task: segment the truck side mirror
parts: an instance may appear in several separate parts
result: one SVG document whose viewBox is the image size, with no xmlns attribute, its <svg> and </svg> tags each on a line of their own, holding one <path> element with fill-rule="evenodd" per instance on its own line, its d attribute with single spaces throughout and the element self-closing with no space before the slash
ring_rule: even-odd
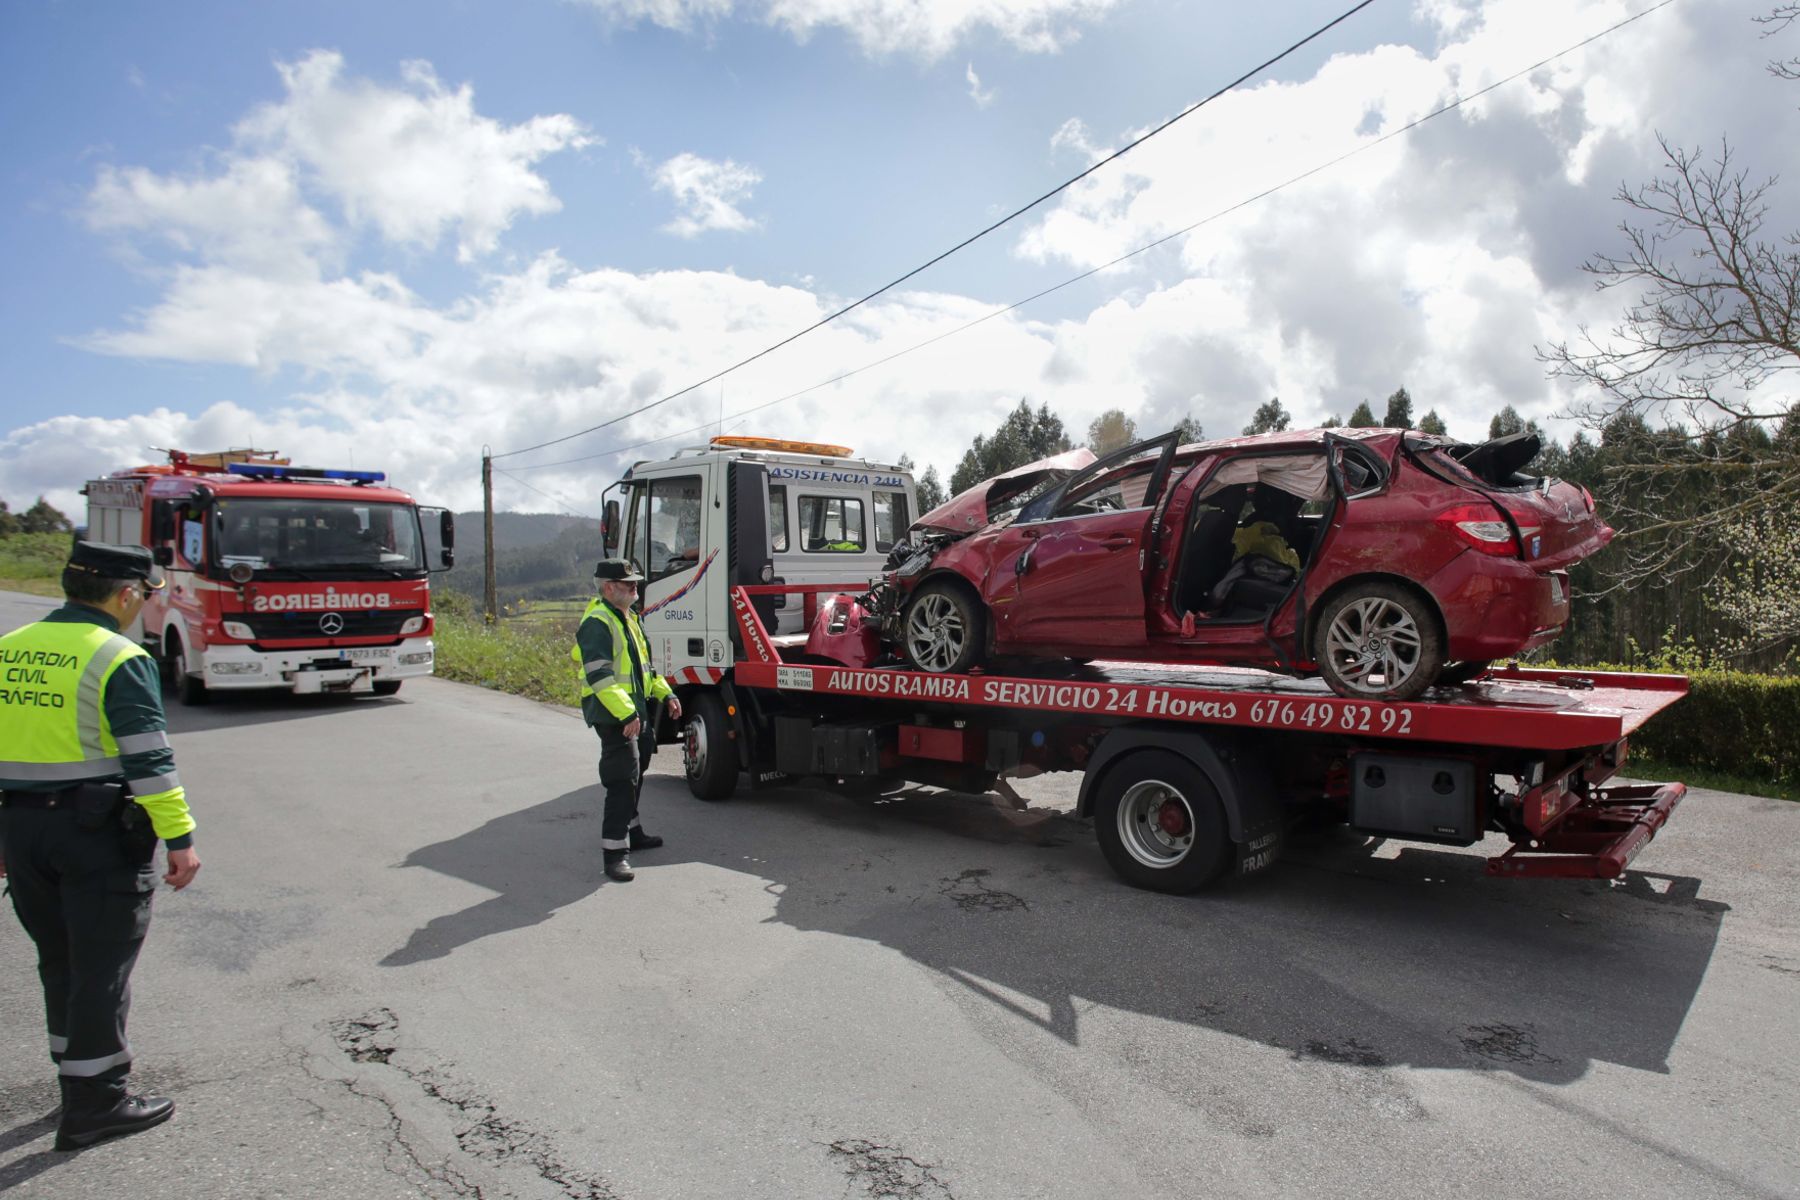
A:
<svg viewBox="0 0 1800 1200">
<path fill-rule="evenodd" d="M 174 537 L 174 518 L 173 505 L 168 500 L 158 500 L 152 502 L 150 526 L 150 539 L 154 542 L 168 541 Z"/>
<path fill-rule="evenodd" d="M 618 548 L 620 532 L 619 528 L 620 508 L 618 500 L 607 500 L 604 506 L 601 524 L 603 543 L 607 556 L 612 557 Z"/>
<path fill-rule="evenodd" d="M 171 546 L 164 544 L 159 544 L 153 548 L 152 552 L 154 560 L 159 566 L 168 567 L 172 566 L 174 562 L 174 552 Z"/>
<path fill-rule="evenodd" d="M 455 534 L 454 514 L 446 508 L 440 512 L 440 558 L 442 566 L 447 569 L 453 567 L 455 562 L 454 548 Z"/>
</svg>

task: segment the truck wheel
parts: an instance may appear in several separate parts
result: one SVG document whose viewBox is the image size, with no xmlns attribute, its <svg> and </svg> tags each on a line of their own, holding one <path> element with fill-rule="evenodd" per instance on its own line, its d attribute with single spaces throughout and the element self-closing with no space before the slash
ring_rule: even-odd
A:
<svg viewBox="0 0 1800 1200">
<path fill-rule="evenodd" d="M 1096 835 L 1104 857 L 1119 876 L 1133 886 L 1168 893 L 1191 893 L 1216 881 L 1231 864 L 1231 844 L 1219 795 L 1204 773 L 1186 759 L 1164 750 L 1140 750 L 1117 761 L 1104 775 L 1094 809 Z"/>
<path fill-rule="evenodd" d="M 960 673 L 972 669 L 982 658 L 986 637 L 985 616 L 981 605 L 960 588 L 948 583 L 929 583 L 920 588 L 907 607 L 902 623 L 902 649 L 907 662 L 916 669 L 933 673 Z"/>
<path fill-rule="evenodd" d="M 1414 699 L 1437 681 L 1445 654 L 1436 614 L 1429 602 L 1408 588 L 1386 581 L 1370 580 L 1352 585 L 1329 600 L 1320 613 L 1314 644 L 1321 674 L 1334 693 L 1351 699 L 1404 701 Z"/>
<path fill-rule="evenodd" d="M 381 696 L 391 696 L 397 694 L 401 689 L 403 680 L 376 680 L 372 685 L 374 694 Z"/>
<path fill-rule="evenodd" d="M 164 678 L 174 689 L 181 703 L 188 706 L 204 705 L 209 700 L 204 678 L 188 674 L 184 646 L 181 636 L 171 631 L 163 639 L 164 654 L 162 662 Z"/>
<path fill-rule="evenodd" d="M 730 721 L 721 698 L 712 692 L 692 695 L 683 740 L 683 761 L 690 790 L 699 800 L 720 801 L 732 796 L 738 782 L 739 772 L 735 745 L 730 736 Z"/>
</svg>

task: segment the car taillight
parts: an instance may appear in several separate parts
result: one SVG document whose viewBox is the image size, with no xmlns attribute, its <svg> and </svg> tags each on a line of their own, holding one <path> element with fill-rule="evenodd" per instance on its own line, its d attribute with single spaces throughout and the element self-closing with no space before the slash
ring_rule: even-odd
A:
<svg viewBox="0 0 1800 1200">
<path fill-rule="evenodd" d="M 1435 518 L 1437 522 L 1473 548 L 1483 553 L 1498 556 L 1516 556 L 1520 552 L 1512 528 L 1493 508 L 1481 505 L 1467 505 L 1454 508 L 1440 514 Z"/>
<path fill-rule="evenodd" d="M 1594 498 L 1591 492 L 1586 486 L 1582 486 L 1581 491 L 1586 507 L 1587 511 L 1591 513 L 1595 511 L 1596 507 Z"/>
</svg>

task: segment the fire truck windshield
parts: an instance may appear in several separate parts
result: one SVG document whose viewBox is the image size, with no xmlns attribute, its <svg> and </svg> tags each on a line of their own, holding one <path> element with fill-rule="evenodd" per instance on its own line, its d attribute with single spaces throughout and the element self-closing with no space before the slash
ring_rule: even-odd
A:
<svg viewBox="0 0 1800 1200">
<path fill-rule="evenodd" d="M 224 571 L 241 564 L 259 570 L 346 575 L 416 575 L 426 571 L 416 508 L 403 504 L 297 499 L 227 498 L 214 505 L 214 548 L 210 563 Z"/>
</svg>

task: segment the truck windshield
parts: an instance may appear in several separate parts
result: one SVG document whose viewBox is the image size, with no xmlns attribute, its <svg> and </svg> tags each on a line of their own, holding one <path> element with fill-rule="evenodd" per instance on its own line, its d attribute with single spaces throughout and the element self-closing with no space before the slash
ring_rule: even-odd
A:
<svg viewBox="0 0 1800 1200">
<path fill-rule="evenodd" d="M 221 499 L 215 506 L 215 565 L 226 570 L 241 563 L 254 569 L 383 574 L 413 574 L 425 571 L 417 512 L 412 506 L 392 503 L 298 499 L 233 499 Z"/>
</svg>

